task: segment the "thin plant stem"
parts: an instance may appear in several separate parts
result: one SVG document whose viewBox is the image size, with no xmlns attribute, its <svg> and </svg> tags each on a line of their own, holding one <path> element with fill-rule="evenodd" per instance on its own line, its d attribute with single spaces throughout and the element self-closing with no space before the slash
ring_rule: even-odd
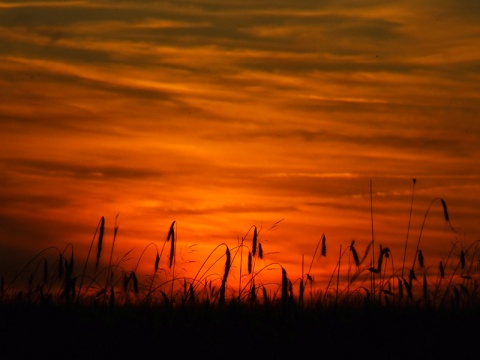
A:
<svg viewBox="0 0 480 360">
<path fill-rule="evenodd" d="M 409 216 L 407 230 L 403 259 L 402 266 L 402 279 L 404 275 L 405 262 L 406 260 L 406 255 L 408 243 L 410 227 L 412 214 L 413 209 L 414 193 L 416 181 L 416 178 L 413 178 L 412 191 L 411 199 Z"/>
<path fill-rule="evenodd" d="M 340 243 L 339 256 L 338 266 L 337 273 L 337 278 L 336 291 L 336 295 L 335 306 L 339 305 L 338 304 L 339 287 L 340 275 L 340 268 L 342 253 L 342 246 Z"/>
<path fill-rule="evenodd" d="M 110 280 L 111 267 L 113 254 L 115 245 L 116 237 L 118 230 L 118 218 L 119 214 L 117 214 L 115 220 L 114 233 L 113 237 L 112 246 L 110 254 L 109 262 L 107 270 L 107 274 L 106 279 L 105 290 L 108 286 L 108 284 Z M 103 296 L 106 296 L 106 292 L 105 295 Z"/>
<path fill-rule="evenodd" d="M 375 262 L 375 253 L 374 248 L 375 250 L 374 233 L 373 211 L 373 196 L 372 181 L 370 178 L 370 207 L 371 227 L 372 249 L 372 267 L 374 266 Z M 375 302 L 375 273 L 371 271 L 371 292 L 372 298 Z"/>
<path fill-rule="evenodd" d="M 86 273 L 86 270 L 89 258 L 92 250 L 93 244 L 95 240 L 98 231 L 99 231 L 102 221 L 103 217 L 102 217 L 99 222 L 95 231 L 93 237 L 87 256 L 81 278 L 80 283 L 78 290 L 77 300 L 79 299 L 81 290 L 83 283 L 84 278 Z"/>
</svg>

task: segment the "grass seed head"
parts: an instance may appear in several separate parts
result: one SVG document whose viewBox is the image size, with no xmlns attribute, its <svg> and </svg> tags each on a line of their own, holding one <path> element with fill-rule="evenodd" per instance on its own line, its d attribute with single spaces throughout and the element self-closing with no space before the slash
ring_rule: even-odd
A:
<svg viewBox="0 0 480 360">
<path fill-rule="evenodd" d="M 326 256 L 326 237 L 324 233 L 322 237 L 321 248 L 321 254 L 322 256 Z"/>
<path fill-rule="evenodd" d="M 413 296 L 411 283 L 411 279 L 409 284 L 406 279 L 403 279 L 403 283 L 407 292 L 409 298 L 412 298 Z"/>
<path fill-rule="evenodd" d="M 225 252 L 226 257 L 225 268 L 223 277 L 221 285 L 219 292 L 219 305 L 223 306 L 225 303 L 225 295 L 226 285 L 231 265 L 231 254 L 229 249 L 227 245 L 226 248 L 226 254 Z"/>
<path fill-rule="evenodd" d="M 289 290 L 289 282 L 286 271 L 282 266 L 282 285 L 281 292 L 282 300 L 284 303 L 288 300 Z"/>
<path fill-rule="evenodd" d="M 439 266 L 440 275 L 441 279 L 444 279 L 445 278 L 445 274 L 444 267 L 442 261 L 440 261 Z"/>
<path fill-rule="evenodd" d="M 409 276 L 409 280 L 411 284 L 412 280 L 417 280 L 415 273 L 413 270 L 414 269 L 410 269 Z"/>
<path fill-rule="evenodd" d="M 449 216 L 446 203 L 444 200 L 445 199 L 441 199 L 440 198 L 443 209 L 444 213 L 445 221 L 449 222 Z"/>
<path fill-rule="evenodd" d="M 167 241 L 169 241 L 173 239 L 174 240 L 175 235 L 174 224 L 175 226 L 175 222 L 174 220 L 171 224 L 167 237 Z"/>
<path fill-rule="evenodd" d="M 155 264 L 154 267 L 154 271 L 157 272 L 159 265 L 160 261 L 160 257 L 157 249 Z"/>
<path fill-rule="evenodd" d="M 359 256 L 358 258 L 358 254 L 354 246 L 355 240 L 352 240 L 350 247 L 350 251 L 351 251 L 354 262 L 357 267 L 359 267 L 360 263 Z"/>
<path fill-rule="evenodd" d="M 105 225 L 105 220 L 103 216 L 102 215 L 100 226 L 98 240 L 98 244 L 97 251 L 95 268 L 98 269 L 99 262 L 102 250 L 103 241 Z"/>
<path fill-rule="evenodd" d="M 170 268 L 172 268 L 173 263 L 175 255 L 175 231 L 174 229 L 175 221 L 173 221 L 170 227 L 169 232 L 167 237 L 167 241 L 170 241 L 171 239 L 170 248 L 169 267 Z"/>
<path fill-rule="evenodd" d="M 422 268 L 424 268 L 424 257 L 422 251 L 423 250 L 419 250 L 418 252 L 418 256 L 419 266 Z"/>
<path fill-rule="evenodd" d="M 262 286 L 262 290 L 263 298 L 265 304 L 268 304 L 269 300 L 267 291 L 265 287 L 266 286 Z"/>
<path fill-rule="evenodd" d="M 225 256 L 226 254 L 225 268 L 224 272 L 223 281 L 224 282 L 226 283 L 229 273 L 231 265 L 231 254 L 229 249 L 227 245 Z"/>
</svg>

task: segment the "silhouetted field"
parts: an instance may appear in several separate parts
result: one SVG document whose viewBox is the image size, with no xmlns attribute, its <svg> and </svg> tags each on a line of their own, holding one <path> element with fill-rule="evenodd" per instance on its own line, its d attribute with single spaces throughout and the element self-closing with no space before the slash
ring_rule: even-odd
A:
<svg viewBox="0 0 480 360">
<path fill-rule="evenodd" d="M 281 358 L 306 356 L 316 358 L 443 358 L 450 356 L 457 358 L 476 350 L 480 315 L 477 309 L 440 311 L 414 308 L 392 309 L 364 306 L 355 309 L 342 307 L 327 309 L 317 308 L 303 309 L 292 304 L 286 308 L 280 308 L 230 303 L 222 308 L 209 307 L 204 304 L 185 306 L 173 309 L 165 306 L 140 307 L 132 306 L 109 308 L 98 306 L 58 306 L 5 304 L 0 307 L 2 338 L 2 352 L 6 359 L 59 358 L 159 358 L 169 357 L 192 358 Z"/>
<path fill-rule="evenodd" d="M 176 241 L 176 222 L 172 222 L 161 248 L 154 244 L 148 245 L 131 271 L 122 268 L 122 260 L 112 263 L 117 230 L 116 226 L 107 265 L 101 262 L 105 221 L 102 217 L 95 231 L 87 257 L 82 264 L 75 264 L 74 248 L 70 243 L 63 251 L 52 246 L 40 252 L 11 279 L 1 279 L 0 306 L 1 353 L 7 358 L 163 358 L 167 357 L 190 358 L 285 358 L 289 357 L 338 358 L 432 358 L 459 357 L 476 350 L 480 313 L 477 241 L 467 247 L 459 242 L 453 243 L 448 257 L 439 262 L 437 277 L 426 276 L 419 237 L 413 264 L 394 267 L 390 249 L 379 247 L 375 258 L 371 255 L 375 246 L 373 239 L 363 254 L 358 254 L 354 242 L 341 253 L 328 286 L 319 288 L 308 271 L 293 283 L 283 265 L 274 263 L 257 270 L 255 261 L 264 257 L 256 226 L 252 227 L 236 247 L 219 244 L 206 259 L 194 277 L 184 278 L 175 277 Z M 138 267 L 146 249 L 152 247 L 156 253 L 151 275 L 139 283 Z M 263 284 L 260 275 L 265 268 L 280 269 L 278 284 Z M 318 243 L 313 257 L 326 255 L 326 239 L 325 234 Z M 430 206 L 438 202 L 443 208 L 445 220 L 449 224 L 447 205 L 443 199 L 434 199 Z M 340 282 L 340 266 L 348 270 L 347 283 Z M 357 282 L 361 275 L 369 277 L 368 284 Z M 237 272 L 232 281 L 232 271 Z"/>
</svg>

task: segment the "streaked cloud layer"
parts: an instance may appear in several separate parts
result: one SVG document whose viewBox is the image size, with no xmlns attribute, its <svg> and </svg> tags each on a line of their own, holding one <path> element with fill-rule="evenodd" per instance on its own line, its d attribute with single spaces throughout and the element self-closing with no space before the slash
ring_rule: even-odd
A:
<svg viewBox="0 0 480 360">
<path fill-rule="evenodd" d="M 413 177 L 418 179 L 415 195 L 413 232 L 417 232 L 430 201 L 439 196 L 449 203 L 453 225 L 462 229 L 461 240 L 476 240 L 480 234 L 478 204 L 480 197 L 480 123 L 478 119 L 480 104 L 480 5 L 470 1 L 389 1 L 331 1 L 298 3 L 291 1 L 211 1 L 122 1 L 0 2 L 0 129 L 1 133 L 0 244 L 5 250 L 2 261 L 55 244 L 77 243 L 86 249 L 99 218 L 104 215 L 111 228 L 116 214 L 120 212 L 120 238 L 126 249 L 162 240 L 172 220 L 178 221 L 181 242 L 198 244 L 207 252 L 220 242 L 234 243 L 253 225 L 268 227 L 281 219 L 286 218 L 267 238 L 272 251 L 279 251 L 278 259 L 298 267 L 302 253 L 311 254 L 320 235 L 326 232 L 332 250 L 354 238 L 364 246 L 370 239 L 370 178 L 373 184 L 376 236 L 379 242 L 401 249 L 405 238 Z M 444 237 L 447 251 L 452 237 L 441 221 L 441 208 L 435 209 L 428 237 Z"/>
</svg>

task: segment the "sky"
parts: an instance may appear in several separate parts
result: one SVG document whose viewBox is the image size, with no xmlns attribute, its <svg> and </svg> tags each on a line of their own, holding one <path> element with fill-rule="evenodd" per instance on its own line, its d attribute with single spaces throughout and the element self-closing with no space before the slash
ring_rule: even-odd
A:
<svg viewBox="0 0 480 360">
<path fill-rule="evenodd" d="M 127 251 L 136 260 L 148 244 L 155 243 L 161 249 L 171 223 L 176 220 L 178 273 L 190 277 L 219 243 L 235 248 L 243 237 L 249 247 L 255 225 L 266 256 L 257 265 L 282 264 L 293 281 L 308 267 L 320 282 L 328 279 L 340 255 L 353 240 L 361 253 L 374 236 L 375 246 L 390 247 L 396 266 L 401 266 L 405 242 L 409 243 L 407 258 L 410 265 L 419 238 L 429 272 L 435 273 L 439 259 L 445 259 L 454 243 L 456 252 L 480 239 L 480 119 L 480 3 L 467 0 L 413 1 L 265 1 L 15 1 L 0 1 L 0 273 L 12 273 L 41 250 L 53 245 L 63 250 L 71 242 L 77 255 L 84 260 L 101 216 L 106 220 L 105 250 L 110 251 L 116 218 L 119 227 L 114 256 L 118 261 Z M 316 245 L 324 233 L 327 240 L 327 257 L 313 257 Z M 151 246 L 145 255 L 145 272 L 150 270 L 155 255 Z M 446 224 L 440 198 L 447 204 L 451 224 Z"/>
</svg>

